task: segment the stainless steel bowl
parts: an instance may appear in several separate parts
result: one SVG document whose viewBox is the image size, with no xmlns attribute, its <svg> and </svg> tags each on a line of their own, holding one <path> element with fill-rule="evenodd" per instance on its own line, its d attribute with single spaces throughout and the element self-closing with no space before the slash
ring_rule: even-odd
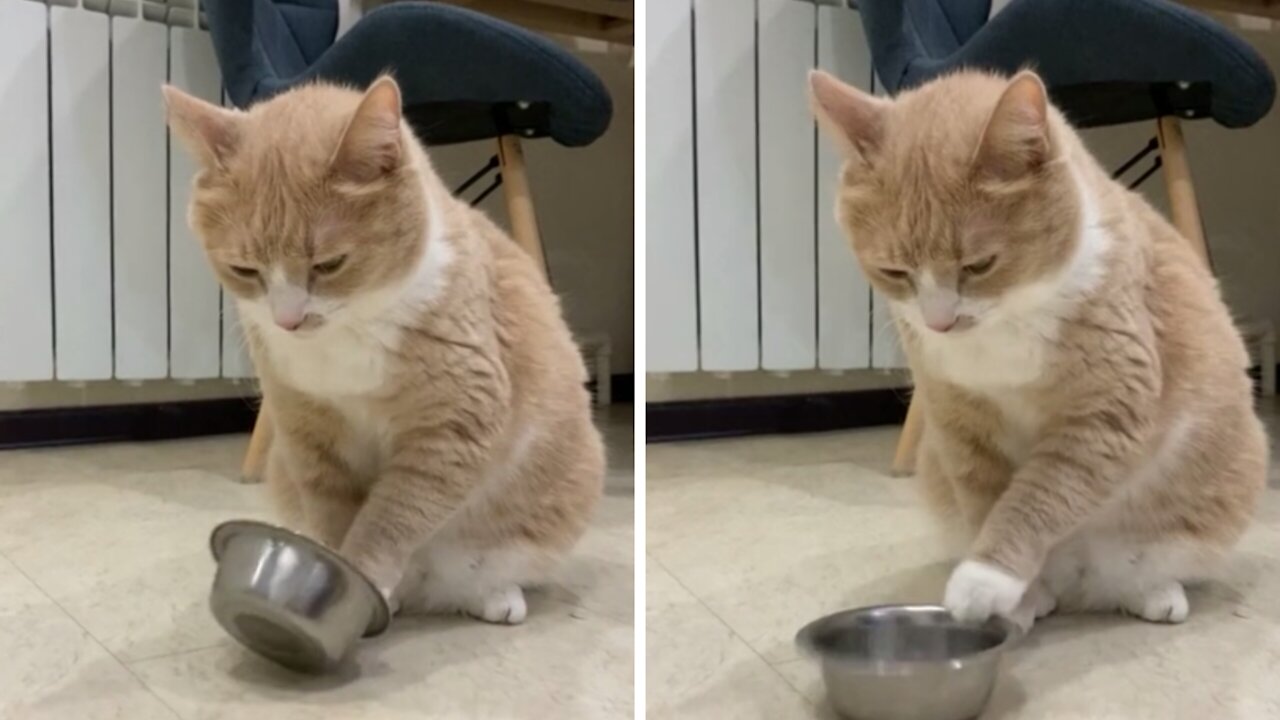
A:
<svg viewBox="0 0 1280 720">
<path fill-rule="evenodd" d="M 997 617 L 982 625 L 961 624 L 939 605 L 884 605 L 840 612 L 812 622 L 798 633 L 796 640 L 801 649 L 820 660 L 828 697 L 835 712 L 851 720 L 969 720 L 980 715 L 990 696 L 1002 653 L 1017 635 L 1016 625 Z"/>
<path fill-rule="evenodd" d="M 387 630 L 391 616 L 385 599 L 370 581 L 337 553 L 312 540 L 282 528 L 254 521 L 230 521 L 217 526 L 211 536 L 211 548 L 218 567 L 210 597 L 210 607 L 216 619 L 233 637 L 254 652 L 296 671 L 319 673 L 340 665 L 360 637 L 377 635 Z"/>
</svg>

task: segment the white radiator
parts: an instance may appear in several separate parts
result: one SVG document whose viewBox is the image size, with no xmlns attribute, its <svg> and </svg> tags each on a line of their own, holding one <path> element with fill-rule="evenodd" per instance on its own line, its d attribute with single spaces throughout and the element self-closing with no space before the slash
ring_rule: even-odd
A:
<svg viewBox="0 0 1280 720">
<path fill-rule="evenodd" d="M 834 218 L 835 185 L 840 159 L 829 139 L 819 138 L 806 100 L 807 71 L 818 66 L 868 90 L 873 86 L 873 71 L 858 12 L 846 8 L 798 0 L 664 0 L 647 4 L 647 209 L 647 372 L 844 370 L 899 367 L 904 365 L 884 302 L 877 302 Z"/>
<path fill-rule="evenodd" d="M 208 32 L 195 26 L 195 0 L 128 4 L 104 0 L 50 5 L 32 0 L 0 0 L 0 382 L 243 378 L 252 375 L 232 305 L 221 292 L 185 219 L 194 166 L 181 147 L 168 139 L 159 87 L 166 81 L 215 103 L 222 98 L 220 74 Z"/>
</svg>

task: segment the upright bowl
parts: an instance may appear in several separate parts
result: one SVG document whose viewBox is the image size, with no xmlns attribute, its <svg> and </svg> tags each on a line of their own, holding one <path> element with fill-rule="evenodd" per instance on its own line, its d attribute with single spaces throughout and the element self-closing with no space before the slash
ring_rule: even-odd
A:
<svg viewBox="0 0 1280 720">
<path fill-rule="evenodd" d="M 250 650 L 297 671 L 317 673 L 335 668 L 348 655 L 360 637 L 378 635 L 387 629 L 391 618 L 387 602 L 370 581 L 337 553 L 306 537 L 267 523 L 239 520 L 220 524 L 211 535 L 211 549 L 218 566 L 210 597 L 210 609 L 221 626 Z"/>
<path fill-rule="evenodd" d="M 801 630 L 795 639 L 802 650 L 820 660 L 829 702 L 840 716 L 853 720 L 969 720 L 980 715 L 993 689 L 1001 655 L 1017 634 L 1015 625 L 997 617 L 982 625 L 960 624 L 943 607 L 927 605 L 884 605 L 839 612 L 814 621 Z"/>
</svg>

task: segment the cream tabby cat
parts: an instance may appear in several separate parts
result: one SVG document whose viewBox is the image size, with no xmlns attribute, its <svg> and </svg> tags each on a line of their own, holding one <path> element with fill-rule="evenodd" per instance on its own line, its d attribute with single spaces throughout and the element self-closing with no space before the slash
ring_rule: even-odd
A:
<svg viewBox="0 0 1280 720">
<path fill-rule="evenodd" d="M 1110 179 L 1048 99 L 1040 78 L 1028 71 L 1008 79 L 969 71 L 947 77 L 889 100 L 872 97 L 819 72 L 811 77 L 812 102 L 822 124 L 848 152 L 836 212 L 869 279 L 891 302 L 927 420 L 919 472 L 938 506 L 959 511 L 976 537 L 948 582 L 944 604 L 961 619 L 978 620 L 1001 613 L 1026 626 L 1052 610 L 1120 610 L 1157 622 L 1181 622 L 1189 611 L 1183 584 L 1203 578 L 1245 530 L 1265 482 L 1268 446 L 1252 405 L 1246 351 L 1209 272 L 1184 239 L 1141 198 Z"/>
<path fill-rule="evenodd" d="M 334 86 L 308 85 L 242 112 L 221 109 L 166 87 L 170 127 L 201 163 L 188 216 L 223 287 L 235 297 L 276 432 L 268 461 L 267 482 L 285 519 L 351 558 L 387 596 L 427 611 L 462 611 L 491 622 L 519 623 L 527 613 L 522 588 L 542 581 L 582 534 L 602 488 L 604 464 L 601 438 L 592 423 L 583 365 L 551 290 L 530 258 L 480 213 L 450 195 L 402 118 L 399 89 L 391 78 L 381 78 L 363 94 Z"/>
</svg>

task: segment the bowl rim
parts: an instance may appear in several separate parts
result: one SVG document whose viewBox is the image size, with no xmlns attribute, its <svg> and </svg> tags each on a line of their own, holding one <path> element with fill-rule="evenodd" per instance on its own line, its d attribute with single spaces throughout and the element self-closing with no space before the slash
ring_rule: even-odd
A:
<svg viewBox="0 0 1280 720">
<path fill-rule="evenodd" d="M 924 603 L 886 603 L 843 610 L 823 616 L 807 624 L 796 633 L 795 642 L 806 655 L 820 659 L 825 663 L 834 663 L 847 668 L 909 668 L 966 665 L 1001 653 L 1021 635 L 1018 626 L 1006 618 L 994 616 L 981 625 L 973 626 L 978 628 L 993 625 L 1004 632 L 1004 638 L 994 646 L 975 652 L 944 660 L 890 660 L 848 657 L 820 651 L 814 640 L 818 632 L 835 620 L 853 615 L 861 615 L 883 610 L 897 610 L 924 611 L 949 613 L 946 608 L 940 605 Z"/>
<path fill-rule="evenodd" d="M 323 544 L 290 529 L 271 523 L 255 520 L 239 519 L 225 521 L 217 525 L 210 534 L 209 545 L 215 562 L 219 562 L 227 545 L 234 537 L 252 532 L 288 544 L 301 545 L 330 560 L 344 572 L 360 580 L 357 586 L 363 586 L 373 601 L 373 613 L 362 637 L 370 637 L 382 634 L 389 626 L 391 617 L 389 604 L 370 579 L 345 558 Z"/>
</svg>

